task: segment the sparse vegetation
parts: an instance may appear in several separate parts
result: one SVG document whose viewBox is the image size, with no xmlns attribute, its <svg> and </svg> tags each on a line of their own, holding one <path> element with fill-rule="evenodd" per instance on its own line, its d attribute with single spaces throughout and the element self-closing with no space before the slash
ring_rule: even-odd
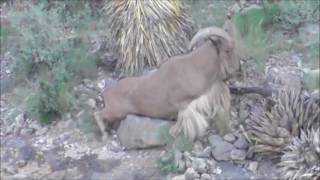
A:
<svg viewBox="0 0 320 180">
<path fill-rule="evenodd" d="M 240 10 L 235 16 L 233 20 L 241 36 L 240 40 L 241 46 L 240 52 L 242 57 L 246 59 L 253 58 L 257 64 L 259 68 L 263 69 L 266 61 L 272 49 L 273 45 L 270 40 L 272 39 L 271 33 L 267 31 L 267 27 L 272 25 L 274 19 L 280 12 L 278 5 L 275 3 L 269 3 L 265 2 L 262 7 L 258 6 L 254 6 L 240 9 Z"/>
<path fill-rule="evenodd" d="M 191 25 L 189 21 L 189 18 L 185 12 L 183 1 L 178 0 L 174 1 L 162 0 L 154 0 L 152 1 L 146 0 L 134 1 L 121 0 L 117 1 L 106 1 L 106 11 L 111 20 L 110 27 L 110 33 L 115 42 L 116 46 L 115 50 L 119 56 L 117 64 L 122 72 L 127 75 L 140 75 L 144 67 L 156 67 L 166 61 L 169 57 L 186 52 L 187 43 L 190 38 L 191 30 Z"/>
<path fill-rule="evenodd" d="M 15 62 L 14 71 L 18 82 L 25 82 L 23 86 L 27 83 L 36 91 L 26 96 L 28 105 L 27 109 L 31 117 L 38 120 L 43 123 L 49 123 L 53 118 L 63 114 L 71 109 L 73 104 L 74 94 L 72 89 L 81 79 L 88 78 L 94 78 L 97 74 L 97 59 L 88 46 L 90 33 L 94 33 L 90 28 L 93 18 L 88 3 L 81 1 L 76 2 L 72 1 L 65 3 L 57 1 L 50 3 L 47 1 L 42 1 L 33 5 L 26 3 L 25 8 L 21 12 L 13 11 L 9 13 L 7 19 L 11 24 L 4 29 L 5 33 L 1 37 L 8 49 L 13 52 Z M 78 11 L 81 5 L 83 11 Z M 7 29 L 11 29 L 10 33 Z"/>
<path fill-rule="evenodd" d="M 126 0 L 34 0 L 30 1 L 0 0 L 1 19 L 0 40 L 1 86 L 3 79 L 10 75 L 9 81 L 14 81 L 13 89 L 1 93 L 7 96 L 1 102 L 0 136 L 9 139 L 5 145 L 11 143 L 12 137 L 16 138 L 22 136 L 24 130 L 26 137 L 38 138 L 43 135 L 36 135 L 38 129 L 44 128 L 31 120 L 36 120 L 45 126 L 57 120 L 71 120 L 56 122 L 51 127 L 43 126 L 51 133 L 56 126 L 67 132 L 65 137 L 53 138 L 38 146 L 42 148 L 48 144 L 55 148 L 73 151 L 63 140 L 77 141 L 82 138 L 97 135 L 97 127 L 92 112 L 102 107 L 103 101 L 99 96 L 98 89 L 108 86 L 123 75 L 139 75 L 145 67 L 160 65 L 168 57 L 185 52 L 188 39 L 200 29 L 209 26 L 223 26 L 227 12 L 233 11 L 233 22 L 237 27 L 242 69 L 247 74 L 244 81 L 230 79 L 229 86 L 262 86 L 271 84 L 276 91 L 282 88 L 283 79 L 293 82 L 302 92 L 286 91 L 267 98 L 251 93 L 247 96 L 237 95 L 233 96 L 231 107 L 232 132 L 221 138 L 221 142 L 232 146 L 231 152 L 245 152 L 245 160 L 235 160 L 226 156 L 227 161 L 241 164 L 245 170 L 252 165 L 257 165 L 256 176 L 264 169 L 260 158 L 277 159 L 278 176 L 285 179 L 310 179 L 319 177 L 319 137 L 320 115 L 318 93 L 320 89 L 320 26 L 320 0 L 159 0 L 155 1 L 147 0 L 136 1 Z M 169 133 L 170 127 L 163 127 L 159 133 L 160 139 L 168 145 L 165 151 L 160 148 L 156 151 L 142 150 L 132 153 L 122 149 L 112 131 L 109 141 L 98 147 L 97 142 L 92 143 L 91 149 L 79 153 L 92 153 L 75 160 L 60 161 L 67 164 L 66 171 L 60 171 L 66 174 L 89 169 L 88 177 L 101 174 L 92 171 L 91 167 L 98 171 L 104 171 L 104 165 L 100 167 L 100 161 L 105 163 L 110 160 L 100 160 L 100 154 L 124 157 L 132 160 L 134 166 L 139 166 L 133 154 L 148 161 L 152 153 L 156 154 L 153 160 L 157 159 L 157 165 L 163 174 L 172 174 L 183 173 L 186 168 L 196 166 L 196 161 L 186 161 L 186 155 L 199 160 L 218 161 L 214 154 L 215 149 L 209 137 L 218 133 L 214 127 L 196 146 L 183 134 L 174 139 Z M 117 70 L 108 72 L 104 71 L 105 65 L 102 61 L 115 54 L 120 55 L 112 59 L 118 66 Z M 20 175 L 34 163 L 30 160 L 24 170 L 15 168 L 1 168 L 1 172 Z M 75 137 L 66 130 L 71 127 L 77 127 L 82 132 Z M 220 163 L 214 164 L 213 178 L 220 173 L 217 168 Z M 243 139 L 245 148 L 236 147 L 236 141 L 240 144 Z M 48 163 L 37 164 L 41 172 L 44 168 Z M 11 148 L 3 152 L 11 159 Z M 109 163 L 118 167 L 118 159 Z M 8 62 L 10 67 L 3 68 L 3 62 Z M 97 8 L 94 3 L 99 1 L 101 6 Z M 47 157 L 43 158 L 41 153 L 37 153 L 45 162 Z M 118 69 L 125 74 L 118 75 Z M 1 107 L 6 103 L 11 104 L 6 107 Z M 65 154 L 57 154 L 65 159 Z M 102 8 L 108 2 L 110 6 Z M 8 68 L 10 72 L 1 72 Z M 121 155 L 125 151 L 129 156 Z M 90 147 L 90 142 L 83 140 Z M 199 175 L 199 180 L 206 172 Z M 39 150 L 35 145 L 30 147 Z M 105 38 L 108 45 L 103 44 Z M 269 77 L 270 72 L 276 74 Z M 19 139 L 13 143 L 21 143 Z M 44 174 L 45 179 L 51 177 Z M 13 160 L 10 164 L 17 165 Z M 51 174 L 59 175 L 58 171 Z"/>
</svg>

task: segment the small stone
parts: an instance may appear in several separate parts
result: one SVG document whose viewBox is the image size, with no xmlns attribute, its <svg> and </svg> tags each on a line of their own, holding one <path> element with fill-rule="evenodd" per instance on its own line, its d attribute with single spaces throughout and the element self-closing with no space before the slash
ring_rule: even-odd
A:
<svg viewBox="0 0 320 180">
<path fill-rule="evenodd" d="M 186 180 L 185 177 L 185 175 L 181 174 L 183 175 L 174 176 L 176 177 L 171 178 L 171 180 Z"/>
<path fill-rule="evenodd" d="M 96 101 L 93 99 L 89 99 L 86 104 L 90 106 L 91 108 L 95 108 L 96 106 Z"/>
<path fill-rule="evenodd" d="M 20 148 L 19 149 L 18 158 L 19 162 L 20 160 L 22 161 L 26 161 L 27 163 L 27 161 L 35 159 L 36 155 L 36 151 L 31 145 L 27 145 L 25 146 L 24 146 Z"/>
<path fill-rule="evenodd" d="M 249 146 L 249 144 L 243 135 L 242 135 L 235 141 L 234 146 L 240 149 L 247 149 Z"/>
<path fill-rule="evenodd" d="M 36 121 L 33 121 L 30 125 L 29 127 L 32 128 L 36 131 L 40 130 L 42 128 L 40 124 Z"/>
<path fill-rule="evenodd" d="M 200 152 L 203 148 L 202 143 L 200 141 L 196 141 L 195 143 L 194 141 L 193 150 L 193 151 Z"/>
<path fill-rule="evenodd" d="M 185 180 L 194 180 L 196 178 L 200 178 L 200 175 L 192 168 L 188 168 L 185 173 L 184 176 L 185 176 Z"/>
<path fill-rule="evenodd" d="M 233 149 L 230 154 L 230 158 L 233 160 L 241 160 L 239 161 L 245 160 L 246 156 L 246 151 L 243 150 Z"/>
<path fill-rule="evenodd" d="M 16 115 L 15 122 L 15 123 L 11 125 L 15 126 L 13 128 L 14 134 L 18 134 L 20 129 L 24 126 L 25 122 L 25 118 L 24 113 L 19 114 L 17 117 Z"/>
<path fill-rule="evenodd" d="M 27 165 L 27 161 L 23 160 L 18 160 L 16 163 L 17 167 L 21 168 Z"/>
<path fill-rule="evenodd" d="M 201 176 L 200 180 L 211 180 L 212 178 L 209 174 L 205 173 L 204 172 Z"/>
<path fill-rule="evenodd" d="M 184 160 L 180 159 L 181 160 L 176 161 L 177 172 L 181 172 L 181 173 L 185 171 L 186 169 L 186 162 Z"/>
<path fill-rule="evenodd" d="M 236 138 L 236 136 L 231 133 L 226 134 L 223 138 L 224 140 L 230 143 L 231 143 L 235 142 Z"/>
<path fill-rule="evenodd" d="M 36 131 L 35 135 L 38 136 L 40 136 L 44 134 L 48 131 L 48 127 L 46 126 L 42 128 L 37 131 Z"/>
<path fill-rule="evenodd" d="M 105 80 L 102 80 L 98 82 L 97 85 L 100 90 L 103 90 L 105 87 Z"/>
<path fill-rule="evenodd" d="M 217 174 L 218 175 L 222 173 L 222 169 L 220 167 L 216 167 L 214 170 L 214 173 L 212 174 Z"/>
<path fill-rule="evenodd" d="M 255 173 L 257 170 L 258 166 L 258 162 L 254 161 L 250 162 L 249 162 L 248 166 L 248 170 L 249 170 Z"/>
<path fill-rule="evenodd" d="M 187 168 L 191 168 L 192 166 L 192 161 L 190 159 L 186 159 L 185 163 L 186 167 Z"/>
<path fill-rule="evenodd" d="M 216 166 L 216 162 L 212 159 L 209 160 L 209 159 L 206 161 L 207 165 L 207 173 L 212 174 L 214 174 Z"/>
<path fill-rule="evenodd" d="M 47 178 L 50 179 L 63 179 L 66 175 L 67 172 L 62 170 L 63 171 L 57 171 L 53 172 L 50 174 L 49 174 Z"/>
<path fill-rule="evenodd" d="M 202 158 L 210 158 L 211 152 L 212 150 L 210 146 L 206 147 L 203 151 L 195 153 L 196 156 Z"/>
<path fill-rule="evenodd" d="M 123 151 L 124 148 L 120 146 L 117 142 L 113 141 L 111 143 L 110 150 L 114 152 L 119 152 Z"/>
<path fill-rule="evenodd" d="M 34 133 L 34 129 L 32 128 L 23 128 L 22 130 L 21 128 L 20 135 L 24 136 L 28 136 L 33 134 Z"/>
<path fill-rule="evenodd" d="M 204 159 L 200 158 L 194 158 L 192 164 L 192 168 L 197 172 L 201 174 L 206 172 L 206 161 Z"/>
<path fill-rule="evenodd" d="M 9 139 L 6 143 L 5 145 L 12 148 L 19 148 L 19 149 L 24 147 L 27 146 L 27 142 L 21 138 L 11 138 L 13 139 Z"/>
<path fill-rule="evenodd" d="M 241 120 L 245 120 L 249 115 L 249 114 L 248 110 L 244 109 L 240 109 L 239 114 L 239 119 Z"/>
<path fill-rule="evenodd" d="M 24 174 L 18 173 L 20 174 L 15 174 L 13 177 L 13 179 L 26 179 L 28 176 L 25 174 Z"/>
<path fill-rule="evenodd" d="M 223 140 L 220 136 L 216 135 L 210 135 L 208 139 L 210 144 L 212 148 L 212 154 L 215 159 L 219 161 L 225 160 L 229 160 L 230 158 L 230 154 L 231 150 L 235 147 L 233 145 Z"/>
</svg>

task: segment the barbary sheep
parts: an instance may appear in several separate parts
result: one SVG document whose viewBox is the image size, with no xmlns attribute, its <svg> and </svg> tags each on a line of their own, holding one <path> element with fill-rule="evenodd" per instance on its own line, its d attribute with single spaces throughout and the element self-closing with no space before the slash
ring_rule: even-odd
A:
<svg viewBox="0 0 320 180">
<path fill-rule="evenodd" d="M 190 139 L 194 139 L 196 137 L 200 137 L 204 135 L 209 126 L 214 124 L 221 134 L 227 133 L 230 129 L 230 105 L 231 97 L 230 93 L 229 88 L 225 82 L 227 80 L 222 78 L 226 76 L 221 76 L 221 79 L 212 84 L 212 86 L 203 94 L 199 98 L 195 99 L 183 110 L 179 111 L 179 114 L 177 118 L 177 122 L 170 130 L 170 135 L 176 136 L 182 131 L 186 133 Z M 236 42 L 237 36 L 236 38 L 237 33 L 235 28 L 233 24 L 230 20 L 231 16 L 228 16 L 228 20 L 224 23 L 223 29 L 231 36 L 232 40 L 232 45 L 233 49 L 228 53 L 220 54 L 220 58 L 226 60 L 221 62 L 220 66 L 222 71 L 225 68 L 230 77 L 235 74 L 239 70 L 240 64 L 237 46 Z M 190 43 L 189 48 L 191 50 L 202 44 L 212 33 L 217 31 L 215 27 L 210 27 L 201 30 L 196 34 Z"/>
<path fill-rule="evenodd" d="M 223 82 L 231 76 L 239 69 L 239 61 L 235 55 L 234 41 L 228 30 L 216 27 L 212 27 L 201 31 L 195 35 L 190 44 L 191 52 L 185 54 L 172 57 L 160 66 L 156 72 L 146 75 L 138 77 L 130 77 L 121 80 L 113 86 L 104 90 L 103 95 L 105 107 L 100 111 L 94 113 L 95 119 L 102 133 L 105 133 L 106 125 L 122 120 L 129 114 L 133 114 L 145 116 L 153 118 L 172 119 L 178 118 L 178 123 L 171 132 L 174 134 L 181 131 L 181 126 L 184 134 L 193 139 L 197 135 L 202 133 L 196 131 L 203 131 L 206 125 L 201 121 L 194 126 L 191 124 L 183 126 L 183 124 L 191 121 L 179 121 L 179 116 L 185 116 L 190 103 L 199 98 L 213 88 L 218 93 L 224 94 L 225 92 L 229 93 L 228 89 Z M 226 24 L 231 22 L 227 19 Z"/>
</svg>

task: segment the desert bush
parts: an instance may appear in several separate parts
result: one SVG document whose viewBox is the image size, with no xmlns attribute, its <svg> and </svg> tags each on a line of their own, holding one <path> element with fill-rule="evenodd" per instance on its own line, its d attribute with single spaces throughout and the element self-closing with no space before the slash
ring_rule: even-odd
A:
<svg viewBox="0 0 320 180">
<path fill-rule="evenodd" d="M 271 32 L 267 32 L 267 28 L 274 22 L 274 18 L 278 15 L 280 11 L 277 3 L 271 3 L 265 2 L 260 6 L 253 6 L 241 9 L 233 18 L 233 21 L 237 28 L 240 34 L 239 41 L 241 44 L 240 54 L 242 58 L 248 59 L 249 58 L 253 58 L 261 69 L 264 67 L 264 64 L 270 53 L 273 47 L 273 43 L 271 43 L 272 38 L 271 37 Z"/>
<path fill-rule="evenodd" d="M 39 71 L 39 69 L 43 66 L 50 68 L 54 67 L 54 64 L 61 60 L 61 54 L 68 46 L 63 29 L 61 28 L 61 24 L 58 20 L 58 14 L 50 11 L 44 12 L 42 4 L 38 6 L 31 6 L 30 10 L 26 10 L 19 12 L 15 11 L 8 15 L 10 16 L 13 28 L 17 31 L 14 38 L 16 42 L 13 44 L 12 49 L 15 55 L 16 63 L 15 67 L 15 71 L 18 76 L 23 77 L 29 76 Z"/>
<path fill-rule="evenodd" d="M 214 26 L 221 27 L 224 23 L 227 12 L 227 7 L 231 5 L 234 2 L 230 1 L 224 1 L 204 0 L 199 1 L 191 0 L 187 0 L 188 9 L 188 13 L 189 13 L 192 19 L 192 23 L 195 28 L 194 32 L 197 32 L 197 30 L 203 28 L 211 26 Z"/>
<path fill-rule="evenodd" d="M 320 108 L 316 103 L 314 98 L 309 99 L 302 94 L 302 91 L 292 90 L 286 90 L 279 92 L 278 96 L 273 96 L 272 99 L 275 103 L 272 107 L 264 108 L 260 106 L 256 106 L 251 113 L 250 118 L 247 125 L 249 138 L 255 143 L 250 149 L 261 155 L 267 155 L 271 158 L 279 158 L 283 153 L 284 148 L 291 142 L 293 137 L 301 137 L 300 132 L 319 128 Z"/>
<path fill-rule="evenodd" d="M 158 166 L 161 172 L 165 174 L 172 173 L 178 172 L 177 171 L 177 165 L 175 161 L 175 155 L 174 151 L 170 151 L 168 152 L 163 156 L 165 157 L 160 158 L 158 161 Z"/>
<path fill-rule="evenodd" d="M 12 50 L 16 56 L 16 66 L 15 70 L 17 74 L 23 77 L 34 75 L 43 68 L 46 68 L 50 70 L 57 64 L 71 57 L 68 52 L 80 45 L 83 37 L 82 31 L 86 29 L 83 25 L 89 21 L 84 14 L 78 14 L 72 18 L 66 15 L 67 18 L 72 20 L 66 20 L 61 17 L 61 9 L 65 6 L 51 10 L 46 10 L 46 3 L 40 3 L 37 5 L 31 6 L 29 10 L 25 10 L 20 12 L 13 11 L 13 13 L 9 15 L 12 26 L 16 31 L 14 38 L 15 42 L 12 47 Z M 88 13 L 89 9 L 84 9 L 84 12 Z M 81 49 L 87 52 L 90 50 L 89 49 Z M 65 12 L 64 14 L 69 14 Z"/>
<path fill-rule="evenodd" d="M 183 155 L 180 151 L 172 149 L 173 150 L 170 150 L 161 156 L 158 161 L 158 166 L 161 172 L 165 174 L 172 173 L 181 173 L 185 171 L 185 166 L 183 160 Z"/>
<path fill-rule="evenodd" d="M 118 68 L 126 75 L 136 75 L 141 73 L 144 68 L 158 66 L 167 60 L 169 57 L 186 52 L 187 48 L 187 44 L 190 38 L 191 28 L 188 16 L 185 12 L 184 3 L 180 0 L 171 1 L 165 0 L 143 0 L 135 1 L 119 0 L 117 1 L 106 1 L 106 12 L 110 18 L 110 31 L 112 39 L 115 41 L 115 51 L 119 57 L 117 63 Z"/>
<path fill-rule="evenodd" d="M 279 4 L 281 11 L 277 18 L 277 23 L 283 30 L 287 31 L 291 31 L 298 32 L 299 28 L 308 23 L 314 23 L 316 24 L 320 22 L 320 1 L 313 0 L 307 1 L 303 1 L 287 0 L 285 1 L 280 1 Z"/>
<path fill-rule="evenodd" d="M 28 110 L 32 118 L 38 120 L 43 123 L 48 123 L 54 118 L 70 110 L 73 101 L 72 100 L 73 96 L 70 88 L 67 82 L 68 82 L 69 78 L 67 73 L 62 69 L 56 68 L 52 73 L 47 76 L 49 77 L 39 80 L 39 83 L 36 83 L 36 93 L 31 96 L 29 100 L 29 104 L 30 106 Z"/>
<path fill-rule="evenodd" d="M 5 41 L 9 51 L 13 52 L 15 60 L 15 65 L 14 72 L 19 82 L 25 82 L 20 84 L 20 86 L 32 87 L 33 92 L 24 97 L 28 105 L 24 106 L 29 115 L 43 123 L 51 122 L 52 119 L 59 116 L 73 108 L 75 95 L 73 91 L 73 86 L 82 79 L 87 78 L 94 78 L 97 74 L 97 58 L 90 48 L 90 36 L 95 34 L 97 26 L 91 27 L 93 23 L 89 23 L 96 17 L 91 16 L 91 9 L 86 1 L 68 1 L 64 2 L 58 1 L 40 1 L 40 2 L 30 6 L 18 12 L 17 10 L 11 9 L 8 15 L 8 20 L 10 24 L 7 29 L 13 29 L 12 33 L 5 36 L 1 36 L 1 40 L 5 38 L 10 40 Z"/>
</svg>

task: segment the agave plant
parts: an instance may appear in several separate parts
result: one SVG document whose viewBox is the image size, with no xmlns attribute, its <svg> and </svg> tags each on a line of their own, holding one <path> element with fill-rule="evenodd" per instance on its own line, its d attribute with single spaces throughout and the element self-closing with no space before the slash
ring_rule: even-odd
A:
<svg viewBox="0 0 320 180">
<path fill-rule="evenodd" d="M 261 107 L 256 108 L 252 111 L 248 125 L 248 136 L 256 143 L 252 146 L 252 150 L 263 155 L 268 155 L 272 158 L 277 158 L 281 155 L 283 150 L 291 141 L 293 137 L 300 137 L 300 130 L 308 131 L 312 128 L 319 128 L 320 120 L 320 108 L 314 101 L 312 98 L 307 98 L 297 91 L 292 90 L 290 91 L 281 91 L 278 95 L 273 97 L 275 104 L 269 111 Z"/>
<path fill-rule="evenodd" d="M 300 137 L 295 137 L 289 145 L 284 149 L 284 153 L 279 164 L 279 168 L 281 179 L 300 180 L 304 179 L 307 180 L 315 180 L 320 178 L 320 130 L 319 128 L 316 130 L 312 129 L 312 130 L 306 132 L 302 131 Z"/>
<path fill-rule="evenodd" d="M 166 61 L 168 57 L 183 53 L 187 50 L 187 46 L 192 32 L 191 24 L 187 15 L 183 4 L 181 0 L 114 0 L 106 2 L 106 11 L 111 20 L 111 25 L 110 27 L 111 35 L 115 43 L 115 50 L 118 55 L 118 60 L 117 67 L 130 76 L 141 72 L 144 67 L 149 66 L 157 66 Z"/>
</svg>

